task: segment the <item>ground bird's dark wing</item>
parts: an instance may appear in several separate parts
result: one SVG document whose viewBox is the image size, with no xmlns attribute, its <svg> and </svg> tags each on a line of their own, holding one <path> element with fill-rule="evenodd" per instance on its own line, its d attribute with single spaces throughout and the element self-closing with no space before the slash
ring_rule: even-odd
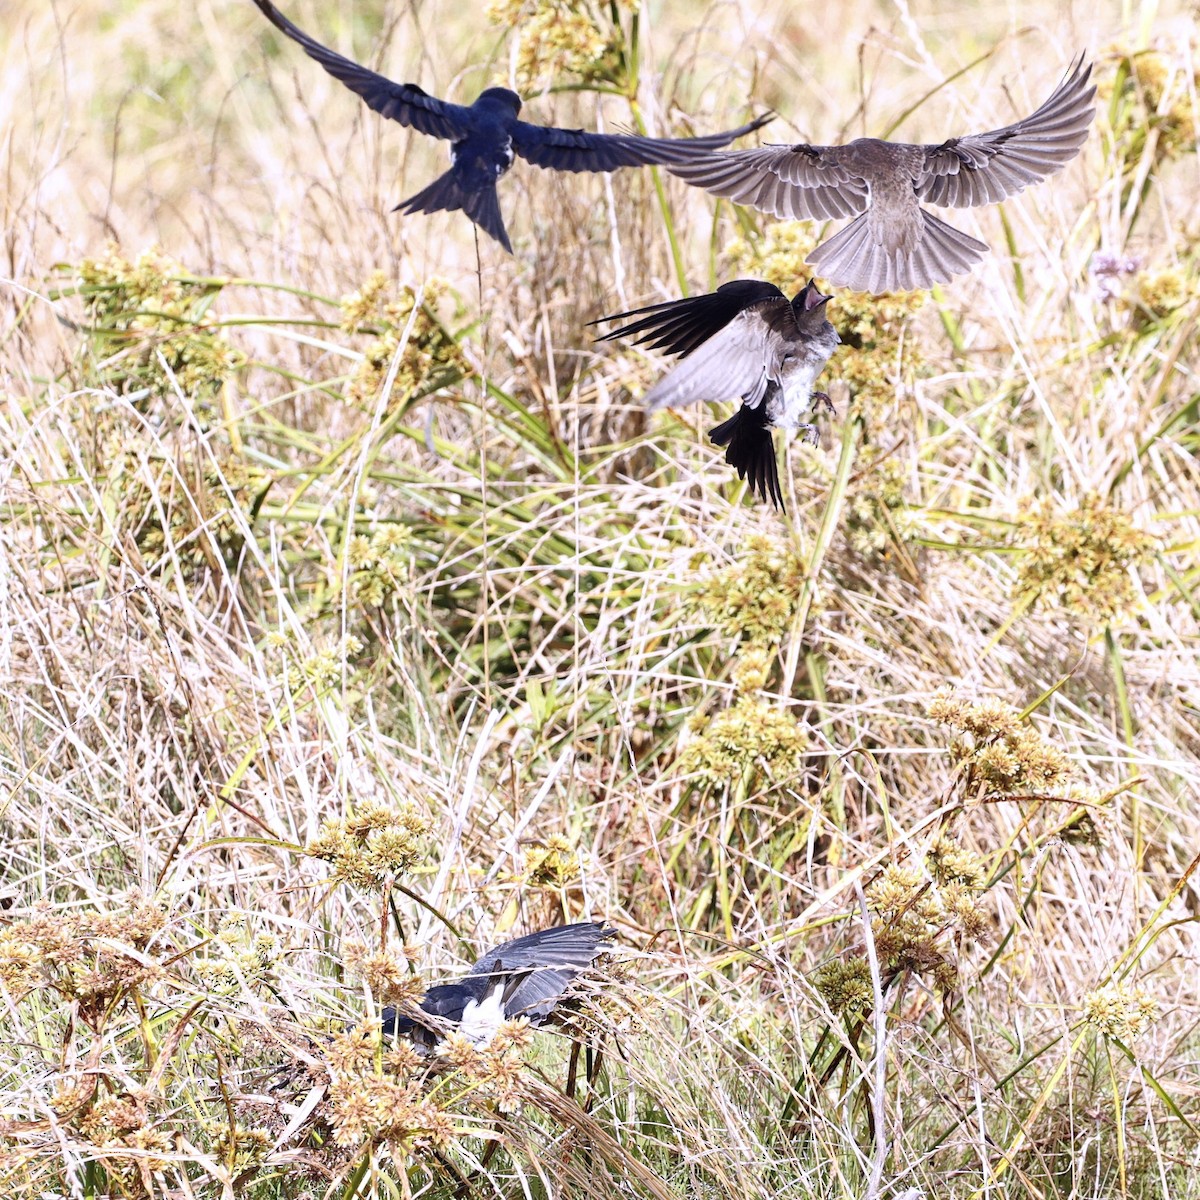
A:
<svg viewBox="0 0 1200 1200">
<path fill-rule="evenodd" d="M 554 1009 L 575 976 L 590 966 L 615 934 L 601 923 L 585 922 L 543 930 L 503 944 L 485 953 L 472 967 L 468 979 L 483 976 L 491 977 L 498 969 L 511 974 L 515 982 L 504 994 L 504 1013 L 509 1018 L 525 1017 L 534 1025 L 543 1023 Z"/>
<path fill-rule="evenodd" d="M 686 164 L 669 166 L 667 170 L 687 182 L 751 207 L 789 219 L 828 219 L 855 215 L 865 210 L 870 199 L 866 183 L 838 159 L 841 147 L 812 145 L 801 143 L 708 154 Z"/>
<path fill-rule="evenodd" d="M 925 173 L 917 180 L 917 195 L 926 202 L 941 206 L 962 207 L 990 204 L 1010 196 L 1062 169 L 1076 155 L 1086 138 L 1095 114 L 1095 85 L 1090 83 L 1091 67 L 1081 54 L 1055 92 L 1032 115 L 1004 128 L 949 140 L 941 145 L 925 147 Z"/>
<path fill-rule="evenodd" d="M 445 139 L 458 140 L 466 136 L 472 122 L 468 107 L 445 102 L 429 95 L 416 85 L 396 83 L 322 46 L 292 23 L 268 0 L 253 0 L 257 7 L 280 31 L 296 42 L 329 73 L 362 98 L 370 108 L 384 116 L 427 135 Z"/>
<path fill-rule="evenodd" d="M 631 336 L 636 343 L 674 355 L 686 356 L 726 326 L 746 308 L 763 301 L 783 297 L 783 293 L 772 284 L 758 280 L 739 280 L 724 284 L 714 293 L 649 306 L 601 318 L 592 324 L 638 317 L 636 321 L 612 330 L 598 339 L 602 341 Z"/>
<path fill-rule="evenodd" d="M 603 944 L 614 936 L 614 931 L 597 922 L 582 922 L 538 931 L 502 944 L 485 952 L 471 967 L 468 976 L 491 975 L 501 960 L 505 969 L 516 972 L 537 967 L 570 967 L 580 971 L 589 966 L 603 949 Z"/>
<path fill-rule="evenodd" d="M 759 128 L 774 117 L 769 113 L 737 129 L 702 137 L 673 139 L 653 138 L 630 134 L 604 134 L 542 126 L 520 121 L 516 122 L 512 132 L 512 142 L 515 153 L 536 166 L 570 172 L 605 172 L 624 167 L 681 163 L 700 155 L 706 155 Z"/>
</svg>

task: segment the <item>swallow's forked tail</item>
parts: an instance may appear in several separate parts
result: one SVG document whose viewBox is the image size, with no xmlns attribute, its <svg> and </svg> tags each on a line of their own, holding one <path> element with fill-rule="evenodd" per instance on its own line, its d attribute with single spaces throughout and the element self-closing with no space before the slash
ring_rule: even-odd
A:
<svg viewBox="0 0 1200 1200">
<path fill-rule="evenodd" d="M 462 210 L 477 225 L 498 242 L 509 254 L 513 253 L 500 210 L 498 196 L 495 186 L 491 184 L 479 189 L 469 190 L 461 186 L 452 168 L 423 190 L 396 206 L 393 211 L 434 213 L 440 211 Z"/>
<path fill-rule="evenodd" d="M 806 259 L 821 277 L 836 285 L 862 292 L 876 294 L 928 288 L 971 270 L 987 250 L 987 245 L 953 227 L 926 210 L 920 209 L 921 232 L 915 248 L 909 250 L 899 247 L 891 249 L 878 241 L 871 226 L 870 213 L 865 213 L 817 247 Z"/>
<path fill-rule="evenodd" d="M 765 424 L 764 406 L 753 408 L 743 404 L 734 415 L 708 432 L 713 444 L 726 447 L 725 461 L 737 470 L 739 478 L 746 480 L 752 493 L 770 502 L 782 512 L 784 508 L 780 485 L 775 449 L 770 431 Z"/>
</svg>

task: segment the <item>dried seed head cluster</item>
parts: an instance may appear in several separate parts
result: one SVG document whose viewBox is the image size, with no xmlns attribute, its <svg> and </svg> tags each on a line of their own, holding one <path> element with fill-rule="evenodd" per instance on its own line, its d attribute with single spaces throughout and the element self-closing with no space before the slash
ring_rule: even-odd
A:
<svg viewBox="0 0 1200 1200">
<path fill-rule="evenodd" d="M 990 932 L 990 920 L 980 905 L 980 893 L 986 882 L 986 871 L 980 857 L 943 830 L 929 847 L 922 862 L 889 863 L 866 890 L 867 904 L 872 913 L 872 932 L 884 982 L 900 972 L 913 972 L 944 992 L 958 985 L 957 945 L 985 940 Z M 856 1013 L 871 1007 L 873 993 L 867 956 L 860 953 L 824 964 L 811 980 L 833 1011 Z"/>
<path fill-rule="evenodd" d="M 267 1155 L 275 1140 L 269 1129 L 245 1125 L 240 1122 L 206 1122 L 203 1127 L 208 1139 L 210 1153 L 235 1176 L 257 1167 Z"/>
<path fill-rule="evenodd" d="M 772 222 L 763 234 L 750 234 L 732 239 L 724 247 L 723 254 L 730 266 L 732 276 L 747 275 L 762 279 L 778 287 L 789 297 L 797 292 L 813 273 L 806 263 L 807 256 L 815 247 L 816 241 L 809 222 L 780 222 Z"/>
<path fill-rule="evenodd" d="M 211 992 L 233 993 L 245 988 L 256 990 L 273 977 L 282 949 L 278 938 L 273 933 L 252 931 L 250 922 L 241 914 L 231 914 L 222 918 L 216 935 L 208 945 L 206 955 L 195 962 L 197 974 Z"/>
<path fill-rule="evenodd" d="M 349 817 L 324 821 L 316 838 L 306 848 L 307 854 L 331 863 L 338 878 L 366 889 L 380 889 L 393 877 L 423 869 L 429 852 L 427 836 L 431 827 L 430 819 L 409 804 L 394 808 L 367 800 Z"/>
<path fill-rule="evenodd" d="M 1139 272 L 1135 279 L 1138 303 L 1152 318 L 1164 318 L 1200 295 L 1200 282 L 1183 267 L 1173 266 L 1157 270 Z"/>
<path fill-rule="evenodd" d="M 943 831 L 935 839 L 926 852 L 926 865 L 934 883 L 943 887 L 954 883 L 973 889 L 982 889 L 987 877 L 987 871 L 981 858 L 976 852 L 962 845 Z"/>
<path fill-rule="evenodd" d="M 378 1030 L 360 1026 L 335 1036 L 328 1052 L 331 1081 L 322 1116 L 332 1130 L 334 1143 L 343 1147 L 359 1147 L 370 1140 L 387 1148 L 395 1159 L 402 1162 L 415 1149 L 425 1147 L 440 1148 L 451 1143 L 455 1129 L 453 1117 L 424 1093 L 419 1079 L 413 1077 L 421 1062 L 415 1053 L 400 1059 L 390 1055 L 387 1073 L 375 1071 Z"/>
<path fill-rule="evenodd" d="M 439 305 L 452 301 L 456 319 L 462 307 L 446 282 L 435 277 L 426 282 L 416 316 L 412 316 L 418 293 L 403 286 L 396 298 L 390 298 L 390 283 L 382 271 L 373 272 L 361 289 L 341 300 L 342 328 L 347 332 L 368 332 L 374 336 L 346 390 L 347 402 L 373 408 L 403 341 L 404 347 L 388 401 L 396 405 L 429 386 L 444 386 L 462 379 L 470 371 L 457 340 L 438 314 Z M 411 317 L 412 325 L 404 339 Z"/>
<path fill-rule="evenodd" d="M 1119 51 L 1113 72 L 1099 77 L 1100 93 L 1109 102 L 1101 107 L 1101 112 L 1116 113 L 1113 134 L 1118 151 L 1130 171 L 1141 162 L 1149 137 L 1154 134 L 1153 157 L 1156 164 L 1165 158 L 1196 152 L 1198 124 L 1195 97 L 1200 86 L 1200 79 L 1191 67 L 1188 54 L 1171 54 L 1154 48 L 1136 53 Z"/>
<path fill-rule="evenodd" d="M 526 852 L 523 879 L 531 885 L 559 888 L 569 885 L 580 878 L 582 866 L 579 852 L 568 838 L 552 834 L 542 845 L 530 847 Z"/>
<path fill-rule="evenodd" d="M 295 693 L 309 686 L 320 692 L 335 687 L 340 681 L 348 659 L 362 652 L 363 644 L 355 635 L 347 635 L 338 647 L 329 646 L 318 650 L 303 660 L 289 664 L 286 673 L 288 687 Z M 287 646 L 287 639 L 282 635 L 274 635 L 271 640 L 277 646 Z"/>
<path fill-rule="evenodd" d="M 731 674 L 735 690 L 739 694 L 747 694 L 759 691 L 765 687 L 776 661 L 776 653 L 762 644 L 747 643 L 739 647 Z"/>
<path fill-rule="evenodd" d="M 860 475 L 847 499 L 845 522 L 845 537 L 852 550 L 870 561 L 882 561 L 897 535 L 902 537 L 909 532 L 908 524 L 903 518 L 905 507 L 904 492 L 905 468 L 898 460 L 888 458 L 881 461 L 872 469 Z"/>
<path fill-rule="evenodd" d="M 928 708 L 929 717 L 968 736 L 956 740 L 953 749 L 957 757 L 971 767 L 971 783 L 984 783 L 991 792 L 1000 794 L 1045 793 L 1063 784 L 1071 771 L 1070 761 L 1060 749 L 1036 732 L 1013 706 L 998 700 L 971 701 L 950 692 L 941 692 L 933 699 Z"/>
<path fill-rule="evenodd" d="M 532 1031 L 525 1019 L 503 1022 L 490 1042 L 484 1047 L 477 1047 L 459 1031 L 452 1032 L 441 1045 L 440 1052 L 456 1067 L 475 1093 L 492 1101 L 501 1112 L 515 1112 L 520 1105 L 525 1052 L 532 1043 Z"/>
<path fill-rule="evenodd" d="M 47 903 L 35 906 L 33 917 L 11 923 L 0 932 L 0 980 L 18 998 L 38 987 L 47 987 L 76 1004 L 83 1019 L 92 1027 L 138 988 L 160 977 L 163 968 L 145 951 L 167 923 L 167 912 L 157 903 L 135 893 L 129 894 L 122 907 L 110 912 L 63 913 Z"/>
<path fill-rule="evenodd" d="M 685 775 L 693 775 L 712 783 L 732 783 L 744 779 L 749 772 L 765 773 L 776 782 L 795 776 L 801 768 L 807 739 L 803 726 L 792 716 L 753 697 L 740 696 L 733 705 L 710 718 L 701 716 L 688 723 L 696 736 L 685 745 L 680 756 L 679 767 Z"/>
<path fill-rule="evenodd" d="M 907 336 L 909 325 L 926 300 L 926 293 L 922 291 L 880 296 L 838 292 L 835 323 L 845 349 L 831 360 L 826 378 L 829 383 L 843 382 L 849 387 L 852 413 L 862 419 L 870 436 L 888 426 L 888 415 L 901 389 L 910 388 L 912 379 L 925 369 L 925 360 L 917 339 Z"/>
<path fill-rule="evenodd" d="M 361 943 L 351 942 L 346 947 L 344 956 L 347 972 L 365 981 L 376 1001 L 386 1004 L 399 1004 L 406 1001 L 418 1002 L 424 994 L 424 985 L 419 976 L 413 974 L 411 964 L 421 955 L 420 946 L 406 945 L 399 956 L 382 951 L 371 951 Z"/>
<path fill-rule="evenodd" d="M 376 606 L 403 589 L 409 579 L 413 562 L 410 531 L 403 525 L 392 523 L 380 527 L 369 537 L 357 535 L 352 539 L 348 554 L 351 569 L 350 585 L 353 596 L 363 604 Z"/>
<path fill-rule="evenodd" d="M 933 843 L 921 864 L 889 864 L 867 890 L 868 905 L 877 916 L 873 923 L 877 952 L 884 971 L 910 970 L 923 974 L 943 990 L 954 987 L 958 973 L 953 950 L 955 938 L 977 941 L 986 939 L 990 928 L 988 916 L 979 905 L 979 895 L 987 874 L 977 856 L 943 831 Z"/>
<path fill-rule="evenodd" d="M 150 1196 L 155 1195 L 151 1175 L 166 1169 L 168 1156 L 174 1149 L 172 1135 L 159 1124 L 159 1117 L 152 1109 L 148 1096 L 142 1093 L 124 1092 L 102 1096 L 84 1110 L 75 1122 L 75 1128 L 92 1146 L 100 1148 L 109 1173 L 109 1181 L 129 1196 Z"/>
<path fill-rule="evenodd" d="M 857 955 L 846 959 L 834 959 L 820 967 L 813 974 L 810 981 L 832 1011 L 838 1014 L 858 1015 L 868 1010 L 872 1007 L 873 993 L 869 962 L 866 957 Z"/>
<path fill-rule="evenodd" d="M 132 264 L 111 246 L 101 258 L 84 259 L 78 269 L 79 288 L 103 357 L 97 366 L 103 384 L 125 393 L 145 388 L 155 395 L 174 395 L 176 384 L 183 395 L 198 403 L 194 414 L 202 420 L 207 411 L 205 405 L 244 363 L 244 356 L 232 348 L 211 313 L 211 306 L 223 286 L 220 282 L 198 279 L 155 249 L 146 251 Z"/>
<path fill-rule="evenodd" d="M 269 483 L 267 473 L 239 458 L 226 442 L 211 438 L 202 450 L 181 455 L 175 463 L 163 464 L 151 480 L 143 471 L 125 471 L 117 464 L 109 479 L 124 475 L 122 497 L 137 546 L 147 558 L 171 554 L 185 567 L 197 572 L 220 563 L 232 564 L 243 549 L 250 508 Z M 132 460 L 144 456 L 137 442 L 123 446 L 123 452 Z M 135 461 L 127 465 L 136 470 Z"/>
<path fill-rule="evenodd" d="M 526 92 L 546 90 L 561 76 L 570 76 L 584 84 L 605 82 L 619 85 L 623 81 L 626 41 L 620 22 L 623 15 L 637 13 L 641 0 L 620 0 L 616 4 L 603 5 L 582 0 L 489 0 L 484 11 L 492 23 L 517 31 L 516 83 L 519 90 Z"/>
<path fill-rule="evenodd" d="M 704 616 L 717 623 L 725 634 L 756 643 L 778 642 L 791 626 L 802 591 L 805 575 L 804 568 L 798 556 L 782 542 L 760 535 L 747 538 L 745 555 L 739 562 L 709 577 L 701 585 L 693 601 Z"/>
<path fill-rule="evenodd" d="M 1111 805 L 1116 792 L 1102 793 L 1075 783 L 1067 789 L 1067 798 L 1077 806 L 1069 812 L 1059 834 L 1065 843 L 1082 846 L 1098 846 L 1104 843 L 1111 824 Z"/>
<path fill-rule="evenodd" d="M 437 1070 L 430 1076 L 430 1060 L 404 1042 L 382 1054 L 382 1072 L 378 1068 L 378 1029 L 361 1025 L 335 1035 L 326 1054 L 331 1083 L 320 1117 L 332 1130 L 336 1145 L 357 1148 L 370 1141 L 386 1149 L 398 1160 L 421 1148 L 446 1148 L 459 1134 L 455 1113 L 448 1105 L 464 1102 L 513 1112 L 521 1102 L 525 1052 L 530 1046 L 532 1033 L 525 1021 L 503 1023 L 488 1046 L 479 1048 L 459 1032 L 451 1032 L 437 1047 Z M 427 1086 L 431 1077 L 438 1080 L 431 1089 Z"/>
<path fill-rule="evenodd" d="M 1019 596 L 1033 595 L 1038 601 L 1069 610 L 1091 622 L 1109 623 L 1122 617 L 1134 606 L 1137 596 L 1132 573 L 1149 560 L 1155 545 L 1154 539 L 1134 526 L 1126 513 L 1106 505 L 1100 497 L 1091 494 L 1073 511 L 1063 514 L 1049 504 L 1040 505 L 1020 517 L 1012 542 L 1023 551 L 1015 589 Z"/>
<path fill-rule="evenodd" d="M 1082 1007 L 1085 1020 L 1105 1036 L 1127 1044 L 1147 1029 L 1160 1017 L 1158 1001 L 1144 989 L 1114 983 L 1100 988 L 1085 996 Z"/>
</svg>

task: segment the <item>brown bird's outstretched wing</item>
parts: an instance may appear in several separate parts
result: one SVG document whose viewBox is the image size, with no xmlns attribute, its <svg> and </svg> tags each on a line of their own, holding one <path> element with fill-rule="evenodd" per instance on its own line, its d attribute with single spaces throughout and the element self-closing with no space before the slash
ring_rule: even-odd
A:
<svg viewBox="0 0 1200 1200">
<path fill-rule="evenodd" d="M 633 134 L 605 134 L 542 126 L 518 120 L 512 132 L 512 143 L 515 153 L 536 166 L 570 172 L 605 172 L 624 167 L 681 163 L 724 147 L 737 138 L 757 130 L 773 118 L 774 113 L 768 113 L 738 128 L 716 134 L 692 138 L 654 138 Z"/>
<path fill-rule="evenodd" d="M 416 85 L 394 82 L 321 45 L 288 20 L 269 0 L 253 0 L 257 7 L 280 31 L 297 43 L 330 74 L 362 98 L 370 108 L 386 117 L 426 135 L 449 140 L 460 140 L 470 131 L 468 107 L 445 102 L 429 95 Z"/>
<path fill-rule="evenodd" d="M 829 219 L 860 214 L 869 204 L 869 191 L 863 179 L 838 160 L 840 147 L 804 144 L 774 145 L 723 153 L 712 153 L 680 165 L 668 165 L 668 170 L 688 183 L 742 204 L 788 219 Z"/>
<path fill-rule="evenodd" d="M 966 207 L 995 203 L 1062 169 L 1080 150 L 1095 115 L 1095 85 L 1090 83 L 1091 67 L 1080 54 L 1057 89 L 1033 114 L 1011 125 L 993 131 L 952 139 L 939 145 L 925 146 L 925 168 L 915 188 L 920 199 L 939 206 Z"/>
</svg>

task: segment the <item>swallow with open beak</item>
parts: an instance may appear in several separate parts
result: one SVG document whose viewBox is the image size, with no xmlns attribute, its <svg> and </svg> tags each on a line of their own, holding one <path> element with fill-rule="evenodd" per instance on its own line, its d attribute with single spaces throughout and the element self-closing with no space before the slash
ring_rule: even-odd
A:
<svg viewBox="0 0 1200 1200">
<path fill-rule="evenodd" d="M 816 441 L 817 427 L 804 419 L 818 403 L 830 406 L 828 396 L 812 387 L 841 339 L 824 313 L 828 299 L 811 281 L 790 301 L 777 286 L 761 280 L 738 280 L 724 284 L 714 293 L 651 306 L 599 319 L 603 321 L 637 319 L 602 336 L 601 341 L 632 336 L 636 342 L 680 356 L 682 360 L 653 386 L 643 400 L 650 411 L 702 401 L 742 400 L 736 414 L 709 431 L 710 440 L 726 449 L 725 458 L 749 484 L 751 492 L 784 508 L 771 430 L 799 431 Z"/>
</svg>

